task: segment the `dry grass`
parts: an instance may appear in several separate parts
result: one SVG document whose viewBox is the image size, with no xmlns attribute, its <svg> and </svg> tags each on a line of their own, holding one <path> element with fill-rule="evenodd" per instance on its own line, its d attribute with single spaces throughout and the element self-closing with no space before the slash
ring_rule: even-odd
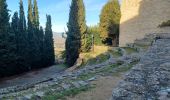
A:
<svg viewBox="0 0 170 100">
<path fill-rule="evenodd" d="M 108 52 L 109 48 L 108 46 L 94 46 L 94 53 L 93 51 L 86 53 L 81 53 L 81 56 L 82 58 L 90 56 L 93 58 L 94 58 L 106 52 Z"/>
<path fill-rule="evenodd" d="M 100 63 L 107 60 L 108 58 L 109 60 L 109 55 L 107 54 L 109 47 L 107 46 L 94 46 L 94 51 L 93 51 L 86 53 L 81 53 L 80 56 L 83 60 L 83 66 L 88 64 L 92 65 L 93 64 L 97 64 L 99 62 Z"/>
</svg>

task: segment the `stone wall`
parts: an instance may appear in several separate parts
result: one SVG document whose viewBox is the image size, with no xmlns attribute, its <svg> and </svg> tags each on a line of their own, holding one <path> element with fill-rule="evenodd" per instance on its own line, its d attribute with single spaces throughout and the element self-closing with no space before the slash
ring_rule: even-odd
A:
<svg viewBox="0 0 170 100">
<path fill-rule="evenodd" d="M 119 82 L 119 86 L 113 90 L 112 99 L 110 100 L 170 100 L 170 55 L 170 41 L 169 34 L 163 39 L 165 35 L 164 33 L 164 36 L 161 36 L 162 39 L 159 39 L 154 42 L 152 47 L 142 56 L 139 63 L 132 68 L 126 76 L 124 80 L 120 83 Z"/>
<path fill-rule="evenodd" d="M 160 28 L 158 27 L 161 23 L 170 19 L 170 0 L 123 0 L 122 3 L 121 9 L 122 15 L 120 25 L 120 46 L 124 46 L 127 44 L 132 43 L 137 39 L 142 39 L 146 34 L 155 33 L 170 33 L 170 27 Z"/>
</svg>

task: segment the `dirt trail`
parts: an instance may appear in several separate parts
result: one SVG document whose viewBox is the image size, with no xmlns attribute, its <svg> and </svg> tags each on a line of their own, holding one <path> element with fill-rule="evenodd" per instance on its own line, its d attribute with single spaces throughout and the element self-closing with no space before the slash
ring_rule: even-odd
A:
<svg viewBox="0 0 170 100">
<path fill-rule="evenodd" d="M 91 83 L 93 84 L 97 87 L 93 89 L 86 92 L 81 93 L 77 95 L 74 97 L 68 97 L 67 100 L 109 100 L 112 94 L 112 92 L 113 88 L 117 86 L 120 81 L 122 80 L 124 75 L 122 74 L 123 75 L 115 76 L 110 76 L 102 77 Z"/>
</svg>

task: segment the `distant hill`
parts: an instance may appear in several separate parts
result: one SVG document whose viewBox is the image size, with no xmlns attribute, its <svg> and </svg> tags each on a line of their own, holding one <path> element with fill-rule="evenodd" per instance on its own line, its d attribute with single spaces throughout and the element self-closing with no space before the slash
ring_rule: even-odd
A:
<svg viewBox="0 0 170 100">
<path fill-rule="evenodd" d="M 62 38 L 62 33 L 54 32 L 53 33 L 54 42 L 55 50 L 59 49 L 57 50 L 61 50 L 62 48 L 62 50 L 65 49 L 65 40 L 66 39 Z"/>
</svg>

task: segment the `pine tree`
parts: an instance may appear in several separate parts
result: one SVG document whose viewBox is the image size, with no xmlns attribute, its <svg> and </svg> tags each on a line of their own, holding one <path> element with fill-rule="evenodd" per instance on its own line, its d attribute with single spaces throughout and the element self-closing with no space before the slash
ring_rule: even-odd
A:
<svg viewBox="0 0 170 100">
<path fill-rule="evenodd" d="M 46 66 L 49 66 L 54 64 L 55 60 L 54 48 L 53 37 L 52 27 L 51 20 L 51 16 L 49 15 L 47 15 L 47 19 L 45 31 L 44 42 L 44 47 L 45 61 Z"/>
<path fill-rule="evenodd" d="M 120 10 L 120 6 L 118 0 L 109 0 L 107 4 L 103 7 L 100 17 L 100 36 L 102 37 L 103 41 L 104 42 L 108 44 L 112 44 L 114 46 L 118 46 L 118 42 L 117 44 L 118 40 L 119 34 L 119 29 L 120 15 L 121 17 Z"/>
<path fill-rule="evenodd" d="M 66 43 L 66 62 L 69 66 L 73 66 L 79 56 L 79 53 L 82 52 L 86 51 L 87 45 L 86 46 L 87 40 L 86 41 L 87 33 L 86 35 L 87 28 L 85 18 L 85 9 L 84 5 L 83 0 L 72 0 L 71 6 L 70 9 L 68 25 L 67 24 L 68 29 Z"/>
<path fill-rule="evenodd" d="M 16 70 L 15 62 L 16 62 L 15 56 L 16 58 L 15 51 L 16 48 L 15 43 L 15 34 L 13 34 L 10 30 L 10 26 L 9 21 L 10 17 L 8 8 L 7 8 L 8 6 L 6 2 L 6 0 L 0 0 L 0 77 L 2 77 L 6 75 L 10 75 L 12 74 L 11 72 Z"/>
</svg>

